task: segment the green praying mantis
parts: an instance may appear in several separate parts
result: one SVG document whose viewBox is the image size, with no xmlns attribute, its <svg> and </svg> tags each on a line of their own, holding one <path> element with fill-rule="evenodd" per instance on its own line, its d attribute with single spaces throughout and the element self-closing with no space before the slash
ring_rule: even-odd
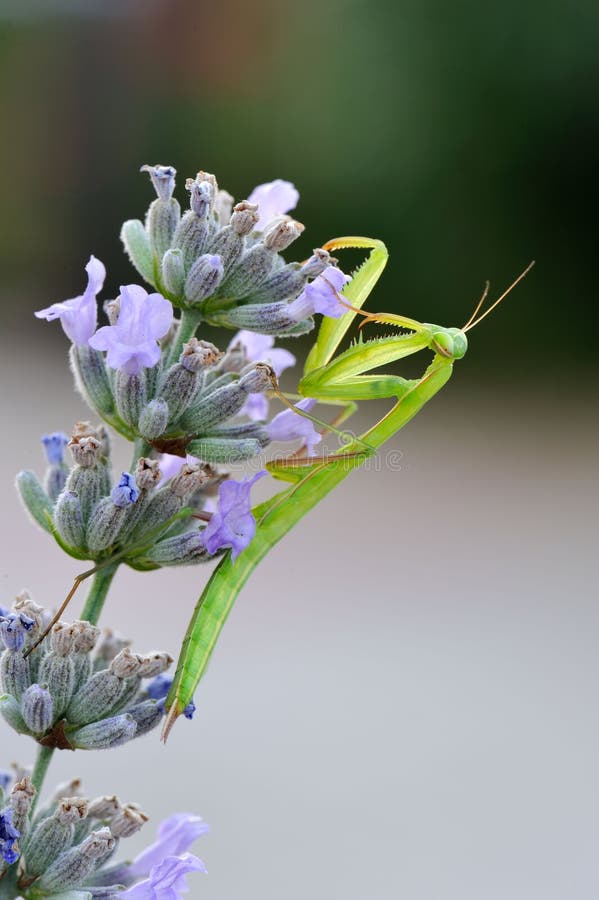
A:
<svg viewBox="0 0 599 900">
<path fill-rule="evenodd" d="M 308 356 L 298 390 L 301 396 L 344 406 L 338 423 L 350 414 L 358 400 L 394 398 L 395 402 L 389 412 L 359 437 L 354 436 L 338 452 L 321 459 L 295 457 L 271 462 L 266 466 L 274 477 L 288 483 L 288 487 L 254 509 L 257 526 L 255 537 L 234 563 L 229 552 L 225 555 L 213 573 L 195 608 L 184 639 L 174 680 L 166 702 L 168 713 L 163 731 L 164 740 L 190 700 L 205 670 L 224 624 L 242 587 L 263 557 L 296 523 L 340 482 L 410 421 L 450 379 L 455 361 L 461 359 L 468 349 L 466 333 L 482 321 L 526 275 L 534 263 L 530 264 L 506 291 L 483 313 L 479 315 L 487 295 L 488 285 L 468 322 L 461 329 L 440 327 L 393 314 L 369 314 L 361 309 L 385 268 L 389 253 L 381 241 L 358 237 L 343 237 L 324 244 L 324 249 L 364 248 L 370 251 L 366 260 L 353 276 L 339 299 L 348 309 L 339 319 L 323 318 L 316 342 Z M 424 350 L 432 351 L 433 358 L 421 378 L 408 379 L 384 373 L 370 374 L 373 370 Z M 369 340 L 358 340 L 336 356 L 339 347 L 357 314 L 371 322 L 390 325 L 403 332 Z"/>
</svg>

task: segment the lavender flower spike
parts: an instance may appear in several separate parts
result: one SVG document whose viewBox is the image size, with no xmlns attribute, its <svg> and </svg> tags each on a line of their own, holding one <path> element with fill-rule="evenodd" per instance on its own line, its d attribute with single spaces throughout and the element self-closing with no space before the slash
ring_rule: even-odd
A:
<svg viewBox="0 0 599 900">
<path fill-rule="evenodd" d="M 248 546 L 255 533 L 256 523 L 251 511 L 250 494 L 252 485 L 267 473 L 263 470 L 250 478 L 246 478 L 240 482 L 233 480 L 227 480 L 219 486 L 217 508 L 210 521 L 203 532 L 203 538 L 206 548 L 210 554 L 214 554 L 220 549 L 227 547 L 232 547 L 232 560 L 236 559 L 240 552 Z"/>
<path fill-rule="evenodd" d="M 168 332 L 171 325 L 173 316 L 172 304 L 159 293 L 148 294 L 141 286 L 135 285 L 121 286 L 119 315 L 116 324 L 102 327 L 89 339 L 89 345 L 95 349 L 107 351 L 107 365 L 115 369 L 122 369 L 129 374 L 138 374 L 143 367 L 150 368 L 156 365 L 160 358 L 160 348 L 156 342 Z"/>
<path fill-rule="evenodd" d="M 168 900 L 180 900 L 188 889 L 186 881 L 187 874 L 194 871 L 207 872 L 203 862 L 197 857 L 186 852 L 183 856 L 169 856 L 152 868 L 148 878 L 118 895 L 123 900 Z"/>
<path fill-rule="evenodd" d="M 106 271 L 103 263 L 92 255 L 85 269 L 88 276 L 88 283 L 84 293 L 77 297 L 61 302 L 55 303 L 48 307 L 35 313 L 36 317 L 52 321 L 58 318 L 61 322 L 64 332 L 74 344 L 86 345 L 96 329 L 97 323 L 97 310 L 96 297 L 103 287 Z"/>
<path fill-rule="evenodd" d="M 256 231 L 264 231 L 265 227 L 273 220 L 285 214 L 296 207 L 299 199 L 299 193 L 292 183 L 279 179 L 271 182 L 257 185 L 247 199 L 248 203 L 257 204 L 259 219 L 256 225 Z"/>
<path fill-rule="evenodd" d="M 301 439 L 307 450 L 307 456 L 311 457 L 315 455 L 315 447 L 321 440 L 321 435 L 314 427 L 312 421 L 294 412 L 290 409 L 286 409 L 273 418 L 267 427 L 269 436 L 272 441 L 289 441 Z M 314 406 L 317 401 L 307 398 L 296 404 L 296 408 L 309 412 Z"/>
<path fill-rule="evenodd" d="M 179 857 L 187 851 L 197 839 L 205 834 L 210 830 L 209 825 L 198 816 L 186 813 L 178 813 L 164 820 L 159 827 L 156 841 L 144 850 L 133 862 L 128 870 L 129 875 L 137 878 L 147 876 L 167 858 L 174 858 Z"/>
<path fill-rule="evenodd" d="M 338 318 L 346 312 L 347 308 L 339 301 L 338 294 L 351 279 L 335 266 L 328 266 L 314 281 L 306 285 L 301 294 L 289 305 L 288 310 L 290 316 L 299 322 L 315 313 L 319 313 L 334 318 Z"/>
<path fill-rule="evenodd" d="M 297 359 L 289 350 L 274 347 L 275 340 L 273 336 L 260 334 L 240 329 L 229 344 L 228 350 L 232 350 L 235 346 L 241 345 L 249 362 L 265 362 L 271 366 L 278 378 L 286 369 L 295 365 Z M 268 398 L 262 393 L 250 395 L 240 414 L 246 415 L 253 421 L 266 420 L 268 413 Z"/>
</svg>

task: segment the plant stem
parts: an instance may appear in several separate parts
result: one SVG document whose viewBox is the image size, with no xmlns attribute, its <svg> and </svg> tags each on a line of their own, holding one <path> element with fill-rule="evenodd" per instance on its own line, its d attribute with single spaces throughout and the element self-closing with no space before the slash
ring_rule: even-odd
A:
<svg viewBox="0 0 599 900">
<path fill-rule="evenodd" d="M 169 354 L 168 364 L 171 365 L 175 363 L 180 355 L 183 345 L 193 337 L 202 319 L 202 313 L 196 309 L 183 309 L 181 315 L 178 330 Z"/>
<path fill-rule="evenodd" d="M 36 760 L 32 776 L 32 781 L 37 793 L 33 798 L 29 814 L 32 818 L 41 791 L 42 785 L 48 768 L 54 752 L 54 748 L 39 746 Z"/>
<path fill-rule="evenodd" d="M 81 616 L 82 620 L 88 621 L 92 624 L 97 624 L 99 618 L 110 586 L 119 564 L 118 562 L 114 562 L 99 569 L 94 576 L 91 585 Z"/>
</svg>

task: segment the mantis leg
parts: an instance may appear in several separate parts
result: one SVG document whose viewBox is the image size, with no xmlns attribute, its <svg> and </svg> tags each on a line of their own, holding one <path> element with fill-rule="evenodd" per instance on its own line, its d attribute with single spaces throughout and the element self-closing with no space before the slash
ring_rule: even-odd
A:
<svg viewBox="0 0 599 900">
<path fill-rule="evenodd" d="M 219 635 L 239 593 L 256 566 L 271 548 L 314 506 L 364 460 L 364 454 L 357 453 L 353 460 L 345 456 L 333 456 L 325 462 L 311 465 L 307 472 L 299 472 L 292 467 L 285 468 L 284 463 L 273 465 L 277 475 L 297 483 L 254 509 L 257 525 L 255 537 L 233 564 L 228 552 L 216 568 L 194 610 L 182 647 L 174 680 L 166 702 L 168 713 L 163 732 L 164 741 L 193 694 L 195 689 L 205 671 Z M 435 356 L 422 378 L 409 382 L 409 387 L 386 416 L 362 436 L 372 446 L 379 447 L 409 421 L 446 383 L 452 372 L 452 362 Z M 357 441 L 350 451 L 357 449 Z"/>
</svg>

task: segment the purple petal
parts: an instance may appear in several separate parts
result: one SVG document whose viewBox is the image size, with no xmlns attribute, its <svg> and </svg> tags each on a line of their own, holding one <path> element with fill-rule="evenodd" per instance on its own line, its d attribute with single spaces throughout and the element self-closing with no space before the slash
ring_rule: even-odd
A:
<svg viewBox="0 0 599 900">
<path fill-rule="evenodd" d="M 148 294 L 141 286 L 135 285 L 121 286 L 119 315 L 116 324 L 102 327 L 90 338 L 89 343 L 94 349 L 107 351 L 107 364 L 112 368 L 121 368 L 130 374 L 138 374 L 142 367 L 150 368 L 156 365 L 160 358 L 160 347 L 156 342 L 166 334 L 172 322 L 173 312 L 171 303 L 158 293 Z"/>
<path fill-rule="evenodd" d="M 272 441 L 289 441 L 301 439 L 307 450 L 307 456 L 315 456 L 315 447 L 321 440 L 321 435 L 314 427 L 312 421 L 295 413 L 290 408 L 278 414 L 268 425 L 269 436 Z M 308 413 L 314 406 L 317 401 L 307 398 L 297 403 L 296 407 Z"/>
<path fill-rule="evenodd" d="M 289 306 L 288 310 L 290 315 L 299 321 L 315 313 L 319 313 L 334 318 L 338 318 L 346 312 L 347 308 L 339 301 L 338 294 L 351 279 L 335 266 L 329 266 L 325 271 L 304 288 L 302 292 Z"/>
<path fill-rule="evenodd" d="M 156 841 L 144 850 L 133 862 L 129 872 L 136 877 L 146 876 L 153 868 L 161 863 L 167 857 L 176 857 L 186 852 L 198 838 L 209 831 L 209 825 L 203 821 L 201 817 L 185 813 L 178 813 L 164 820 L 159 827 Z"/>
<path fill-rule="evenodd" d="M 200 859 L 187 853 L 182 856 L 168 856 L 152 868 L 149 878 L 133 886 L 118 896 L 126 900 L 178 900 L 187 890 L 186 876 L 190 873 L 196 871 L 206 873 L 206 867 Z"/>
<path fill-rule="evenodd" d="M 83 295 L 61 302 L 56 303 L 35 313 L 36 317 L 52 321 L 58 318 L 61 322 L 63 329 L 71 341 L 76 344 L 85 345 L 93 334 L 97 325 L 97 310 L 96 297 L 102 288 L 106 273 L 104 265 L 92 255 L 85 268 L 88 276 L 88 283 Z"/>
<path fill-rule="evenodd" d="M 263 394 L 250 394 L 239 415 L 246 415 L 253 421 L 265 421 L 268 415 L 269 403 L 267 397 Z"/>
<path fill-rule="evenodd" d="M 230 479 L 222 483 L 219 487 L 217 508 L 210 521 L 202 533 L 204 544 L 211 555 L 222 549 L 228 547 L 232 548 L 232 557 L 233 561 L 248 546 L 255 533 L 255 521 L 251 511 L 251 503 L 250 496 L 251 488 L 256 481 L 266 475 L 266 471 L 261 471 L 252 477 L 237 481 Z"/>
<path fill-rule="evenodd" d="M 250 362 L 265 362 L 272 366 L 277 376 L 281 375 L 284 370 L 296 364 L 296 358 L 289 350 L 274 347 L 275 337 L 267 335 L 263 335 L 248 331 L 240 330 L 229 344 L 229 349 L 241 342 L 243 346 L 247 357 Z"/>
<path fill-rule="evenodd" d="M 299 199 L 299 193 L 292 183 L 281 179 L 277 179 L 271 182 L 262 184 L 255 188 L 247 199 L 251 203 L 257 204 L 259 217 L 255 230 L 262 231 L 274 219 L 285 214 L 296 207 Z"/>
</svg>

